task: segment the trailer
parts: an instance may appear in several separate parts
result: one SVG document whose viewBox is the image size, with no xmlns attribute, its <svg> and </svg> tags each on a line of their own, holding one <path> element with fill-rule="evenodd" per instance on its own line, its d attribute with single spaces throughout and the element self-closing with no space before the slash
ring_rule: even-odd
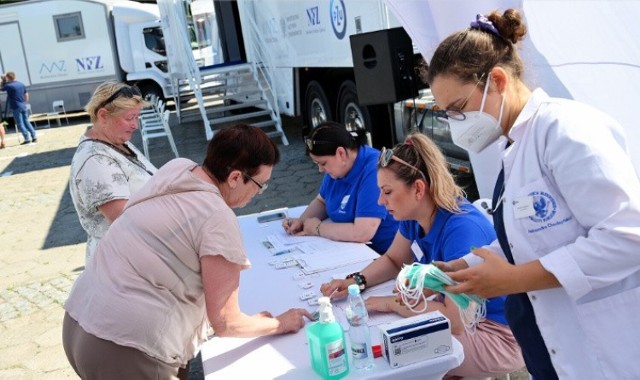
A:
<svg viewBox="0 0 640 380">
<path fill-rule="evenodd" d="M 94 0 L 29 0 L 31 1 L 0 5 L 0 33 L 3 37 L 3 43 L 0 47 L 0 71 L 15 71 L 17 79 L 28 87 L 32 113 L 51 113 L 53 101 L 62 100 L 67 111 L 82 110 L 99 84 L 107 80 L 117 80 L 137 85 L 145 95 L 151 94 L 167 97 L 174 95 L 168 77 L 167 64 L 158 8 L 156 4 L 144 4 L 132 1 L 117 2 Z"/>
<path fill-rule="evenodd" d="M 211 41 L 212 45 L 219 46 L 217 58 L 227 73 L 234 64 L 252 65 L 260 70 L 259 78 L 272 100 L 267 106 L 273 114 L 303 117 L 305 128 L 310 129 L 327 120 L 340 121 L 349 129 L 363 128 L 371 133 L 374 147 L 388 146 L 403 139 L 407 132 L 418 131 L 428 134 L 442 149 L 452 170 L 468 178 L 470 191 L 481 198 L 489 197 L 498 171 L 495 147 L 471 156 L 452 143 L 448 125 L 438 122 L 429 111 L 434 102 L 427 89 L 421 90 L 420 96 L 390 105 L 368 105 L 358 99 L 363 97 L 354 67 L 356 53 L 352 45 L 354 37 L 402 27 L 413 41 L 415 55 L 420 54 L 428 61 L 438 43 L 450 33 L 468 26 L 478 13 L 485 14 L 495 9 L 518 8 L 524 13 L 529 29 L 528 37 L 520 48 L 527 63 L 528 83 L 531 87 L 542 86 L 552 96 L 572 98 L 595 106 L 614 116 L 625 127 L 636 172 L 640 172 L 640 134 L 633 111 L 640 82 L 640 51 L 635 41 L 640 34 L 639 24 L 635 21 L 640 14 L 640 6 L 634 1 L 613 2 L 604 0 L 589 1 L 545 2 L 529 0 L 490 0 L 480 3 L 470 0 L 365 0 L 355 1 L 333 0 L 246 0 L 229 1 L 211 0 L 157 0 L 183 7 L 188 4 L 214 2 L 207 28 L 217 31 L 218 41 Z M 189 62 L 177 62 L 170 70 L 174 76 L 196 77 L 191 86 L 200 86 L 200 73 L 212 73 L 216 68 L 172 72 L 176 66 L 186 66 Z M 224 107 L 228 111 L 235 110 L 228 100 L 240 103 L 254 101 L 253 96 L 234 96 L 234 90 L 225 89 Z M 226 76 L 216 82 L 242 82 L 240 78 Z M 599 20 L 597 25 L 608 25 L 612 28 L 591 28 L 590 20 Z M 368 81 L 376 91 L 376 77 Z M 174 40 L 185 45 L 185 36 Z M 203 119 L 211 113 L 202 109 Z M 176 54 L 178 60 L 188 55 Z M 396 48 L 392 42 L 387 50 Z"/>
<path fill-rule="evenodd" d="M 323 121 L 334 120 L 343 123 L 349 130 L 364 129 L 371 133 L 374 146 L 390 145 L 395 139 L 391 127 L 393 119 L 388 104 L 363 104 L 359 99 L 350 36 L 390 29 L 401 26 L 397 18 L 391 13 L 382 0 L 357 1 L 327 0 L 266 1 L 238 0 L 239 16 L 248 60 L 269 61 L 275 72 L 275 90 L 281 112 L 290 116 L 301 116 L 310 130 Z M 255 57 L 253 45 L 263 45 L 270 54 L 266 57 Z"/>
<path fill-rule="evenodd" d="M 391 104 L 365 104 L 359 101 L 351 47 L 350 36 L 399 27 L 399 22 L 389 11 L 382 0 L 372 0 L 347 2 L 340 0 L 244 0 L 231 1 L 205 0 L 182 1 L 177 0 L 158 0 L 164 24 L 171 75 L 180 91 L 176 100 L 179 119 L 184 121 L 182 105 L 185 97 L 202 97 L 199 116 L 204 120 L 208 139 L 213 135 L 208 125 L 239 119 L 229 113 L 238 113 L 241 104 L 252 104 L 268 113 L 278 115 L 263 122 L 279 124 L 279 115 L 302 116 L 307 130 L 314 128 L 320 123 L 329 120 L 341 121 L 348 129 L 365 129 L 372 137 L 372 143 L 376 146 L 388 145 L 393 142 Z M 195 25 L 216 49 L 216 63 L 194 70 L 194 64 L 184 51 L 188 23 Z M 221 106 L 217 109 L 203 105 L 217 102 L 206 98 L 215 91 Z M 233 65 L 248 68 L 246 72 L 234 71 Z M 275 134 L 286 140 L 280 128 L 276 127 Z M 182 12 L 187 21 L 174 18 Z M 181 32 L 171 27 L 181 23 Z M 259 89 L 248 95 L 248 87 Z M 409 40 L 410 59 L 414 50 Z M 205 7 L 202 3 L 214 5 Z"/>
</svg>

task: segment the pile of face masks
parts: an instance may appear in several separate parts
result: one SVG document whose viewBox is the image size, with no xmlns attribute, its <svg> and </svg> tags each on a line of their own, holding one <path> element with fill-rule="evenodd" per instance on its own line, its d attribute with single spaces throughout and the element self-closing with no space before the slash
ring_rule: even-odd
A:
<svg viewBox="0 0 640 380">
<path fill-rule="evenodd" d="M 410 266 L 405 265 L 398 275 L 396 281 L 396 288 L 401 296 L 403 303 L 411 310 L 416 313 L 423 313 L 427 308 L 427 300 L 422 289 L 426 288 L 443 294 L 451 299 L 459 308 L 461 318 L 466 329 L 471 333 L 475 332 L 475 327 L 480 320 L 486 317 L 486 300 L 477 296 L 464 294 L 456 294 L 450 293 L 445 290 L 445 286 L 457 284 L 450 277 L 435 266 L 431 264 L 424 264 L 414 263 Z M 422 301 L 423 305 L 419 309 L 415 309 Z"/>
</svg>

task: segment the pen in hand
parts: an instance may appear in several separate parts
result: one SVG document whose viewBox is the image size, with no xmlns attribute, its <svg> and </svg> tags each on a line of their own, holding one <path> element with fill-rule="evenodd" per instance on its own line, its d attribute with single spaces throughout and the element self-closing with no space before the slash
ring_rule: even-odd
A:
<svg viewBox="0 0 640 380">
<path fill-rule="evenodd" d="M 287 216 L 287 217 L 284 221 L 283 226 L 287 234 L 294 234 L 295 231 L 291 229 L 294 224 L 294 219 L 291 218 Z"/>
</svg>

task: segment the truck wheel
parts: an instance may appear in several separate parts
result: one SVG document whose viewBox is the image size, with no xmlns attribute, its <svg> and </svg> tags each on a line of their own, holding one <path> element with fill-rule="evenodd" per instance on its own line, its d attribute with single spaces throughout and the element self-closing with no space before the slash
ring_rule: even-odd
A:
<svg viewBox="0 0 640 380">
<path fill-rule="evenodd" d="M 358 100 L 356 84 L 352 81 L 345 81 L 341 86 L 339 94 L 339 109 L 338 107 L 339 116 L 338 120 L 345 125 L 346 129 L 350 131 L 354 131 L 359 129 L 363 129 L 370 133 L 372 129 L 372 124 L 369 110 L 365 107 L 360 105 Z"/>
<path fill-rule="evenodd" d="M 143 98 L 147 100 L 154 97 L 160 99 L 164 99 L 164 95 L 160 87 L 154 83 L 150 83 L 144 82 L 146 83 L 139 83 L 138 86 L 142 94 Z"/>
<path fill-rule="evenodd" d="M 308 85 L 305 94 L 305 117 L 307 125 L 312 130 L 316 128 L 321 123 L 332 119 L 331 109 L 326 95 L 321 85 L 316 81 L 311 81 Z"/>
</svg>

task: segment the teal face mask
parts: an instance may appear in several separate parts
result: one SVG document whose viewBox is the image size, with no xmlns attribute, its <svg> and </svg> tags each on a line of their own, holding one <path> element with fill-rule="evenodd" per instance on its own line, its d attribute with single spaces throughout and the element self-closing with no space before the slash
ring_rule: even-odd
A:
<svg viewBox="0 0 640 380">
<path fill-rule="evenodd" d="M 403 301 L 408 308 L 416 313 L 424 312 L 427 308 L 427 301 L 422 289 L 426 288 L 443 294 L 451 299 L 459 308 L 462 321 L 467 329 L 473 331 L 478 321 L 486 316 L 486 300 L 474 295 L 449 293 L 445 290 L 445 286 L 457 284 L 449 276 L 434 265 L 428 264 L 413 263 L 412 265 L 405 265 L 398 275 L 396 281 L 396 287 L 401 295 Z M 422 306 L 419 310 L 415 309 L 420 302 L 424 302 Z"/>
</svg>

